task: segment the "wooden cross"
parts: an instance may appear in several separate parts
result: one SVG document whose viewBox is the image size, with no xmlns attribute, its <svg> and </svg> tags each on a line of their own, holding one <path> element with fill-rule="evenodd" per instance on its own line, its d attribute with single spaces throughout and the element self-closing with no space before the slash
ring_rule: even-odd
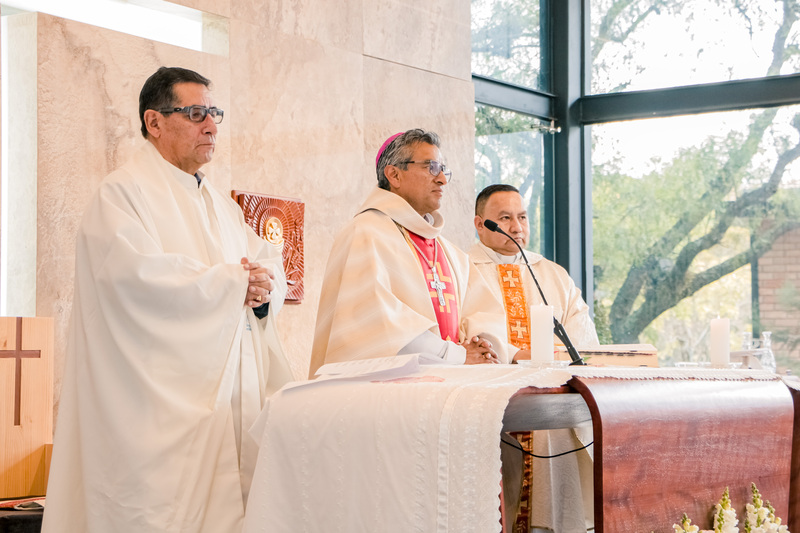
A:
<svg viewBox="0 0 800 533">
<path fill-rule="evenodd" d="M 440 306 L 445 306 L 446 302 L 444 296 L 443 291 L 446 287 L 446 284 L 439 279 L 435 264 L 432 269 L 433 280 L 430 283 L 431 288 L 436 291 L 438 298 Z"/>
<path fill-rule="evenodd" d="M 517 320 L 516 325 L 511 327 L 510 329 L 514 332 L 516 333 L 517 338 L 523 338 L 523 333 L 527 330 L 526 326 L 521 325 L 521 321 Z"/>
<path fill-rule="evenodd" d="M 14 416 L 14 425 L 17 426 L 21 425 L 21 387 L 22 375 L 21 358 L 41 358 L 41 350 L 22 350 L 22 317 L 17 317 L 16 324 L 16 346 L 15 350 L 0 350 L 0 358 L 15 358 L 15 393 Z"/>
</svg>

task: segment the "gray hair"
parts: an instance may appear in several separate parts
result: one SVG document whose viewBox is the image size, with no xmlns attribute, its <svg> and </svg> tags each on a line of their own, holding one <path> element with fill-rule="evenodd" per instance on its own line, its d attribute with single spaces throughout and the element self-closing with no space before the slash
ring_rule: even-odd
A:
<svg viewBox="0 0 800 533">
<path fill-rule="evenodd" d="M 420 143 L 430 144 L 440 148 L 440 140 L 438 135 L 433 132 L 427 132 L 421 129 L 411 129 L 398 136 L 386 147 L 380 156 L 376 167 L 376 171 L 379 188 L 390 190 L 390 185 L 384 173 L 385 167 L 391 165 L 405 170 L 408 164 L 402 163 L 412 157 L 414 147 Z"/>
</svg>

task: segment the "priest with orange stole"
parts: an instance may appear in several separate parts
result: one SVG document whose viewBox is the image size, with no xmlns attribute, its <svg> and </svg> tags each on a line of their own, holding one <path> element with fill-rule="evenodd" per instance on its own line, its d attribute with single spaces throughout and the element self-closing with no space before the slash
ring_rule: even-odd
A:
<svg viewBox="0 0 800 533">
<path fill-rule="evenodd" d="M 468 256 L 441 236 L 444 221 L 439 209 L 451 171 L 444 165 L 438 135 L 418 129 L 412 129 L 389 138 L 379 150 L 376 160 L 378 187 L 371 192 L 352 220 L 336 237 L 324 276 L 312 352 L 310 376 L 314 377 L 318 368 L 326 363 L 417 353 L 433 355 L 448 363 L 465 364 L 510 362 L 506 344 L 500 340 L 505 334 L 502 305 L 470 262 Z"/>
<path fill-rule="evenodd" d="M 524 249 L 527 245 L 530 231 L 526 208 L 517 189 L 511 185 L 495 184 L 485 188 L 477 197 L 474 222 L 480 241 L 470 249 L 470 259 L 491 287 L 495 295 L 503 300 L 507 339 L 516 351 L 515 360 L 530 358 L 530 339 L 528 311 L 530 306 L 544 303 L 535 283 L 516 244 L 503 234 L 489 230 L 484 224 L 484 220 L 492 220 Z M 525 526 L 566 533 L 583 533 L 593 521 L 590 448 L 550 459 L 528 459 L 527 471 L 530 481 L 530 494 L 524 497 L 532 502 L 530 506 L 519 505 L 519 486 L 522 469 L 522 456 L 513 457 L 514 451 L 504 446 L 503 455 L 506 515 L 528 522 Z M 553 306 L 554 316 L 561 322 L 574 345 L 580 348 L 598 345 L 596 330 L 580 291 L 563 267 L 535 253 L 527 251 L 528 260 L 549 305 Z M 532 453 L 538 456 L 551 456 L 580 448 L 592 440 L 591 427 L 576 430 L 566 429 L 535 432 L 522 436 L 522 440 L 532 440 Z M 512 490 L 513 478 L 517 479 L 516 490 Z"/>
<path fill-rule="evenodd" d="M 502 299 L 507 315 L 507 331 L 509 342 L 521 350 L 528 350 L 530 346 L 527 311 L 529 306 L 543 304 L 542 299 L 517 247 L 509 238 L 484 226 L 483 220 L 492 220 L 524 248 L 528 243 L 530 229 L 526 210 L 521 196 L 515 187 L 505 184 L 495 184 L 485 188 L 477 197 L 474 223 L 480 240 L 470 250 L 471 261 L 487 280 L 496 296 Z M 589 308 L 581 296 L 581 292 L 563 267 L 534 252 L 526 252 L 528 260 L 549 304 L 553 307 L 555 317 L 561 322 L 574 345 L 578 347 L 598 346 L 598 339 L 594 324 L 589 314 Z"/>
</svg>

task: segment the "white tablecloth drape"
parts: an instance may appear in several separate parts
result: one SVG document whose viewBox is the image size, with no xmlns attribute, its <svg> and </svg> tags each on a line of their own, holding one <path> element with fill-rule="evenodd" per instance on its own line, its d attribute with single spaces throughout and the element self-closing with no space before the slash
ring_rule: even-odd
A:
<svg viewBox="0 0 800 533">
<path fill-rule="evenodd" d="M 399 377 L 396 372 L 297 384 L 284 388 L 270 399 L 256 428 L 261 439 L 261 448 L 246 514 L 244 532 L 403 532 L 496 532 L 500 530 L 499 496 L 501 479 L 500 438 L 503 415 L 510 396 L 525 386 L 556 387 L 565 384 L 572 373 L 554 369 L 538 370 L 511 365 L 484 365 L 480 366 L 438 366 L 406 367 Z"/>
</svg>

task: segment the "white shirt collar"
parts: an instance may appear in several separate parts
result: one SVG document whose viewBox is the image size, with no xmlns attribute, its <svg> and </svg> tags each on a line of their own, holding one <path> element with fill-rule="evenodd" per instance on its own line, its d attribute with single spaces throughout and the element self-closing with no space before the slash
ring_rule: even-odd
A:
<svg viewBox="0 0 800 533">
<path fill-rule="evenodd" d="M 521 256 L 519 253 L 512 256 L 507 256 L 496 252 L 492 249 L 480 242 L 477 244 L 482 247 L 490 259 L 497 264 L 512 264 L 523 263 Z"/>
</svg>

